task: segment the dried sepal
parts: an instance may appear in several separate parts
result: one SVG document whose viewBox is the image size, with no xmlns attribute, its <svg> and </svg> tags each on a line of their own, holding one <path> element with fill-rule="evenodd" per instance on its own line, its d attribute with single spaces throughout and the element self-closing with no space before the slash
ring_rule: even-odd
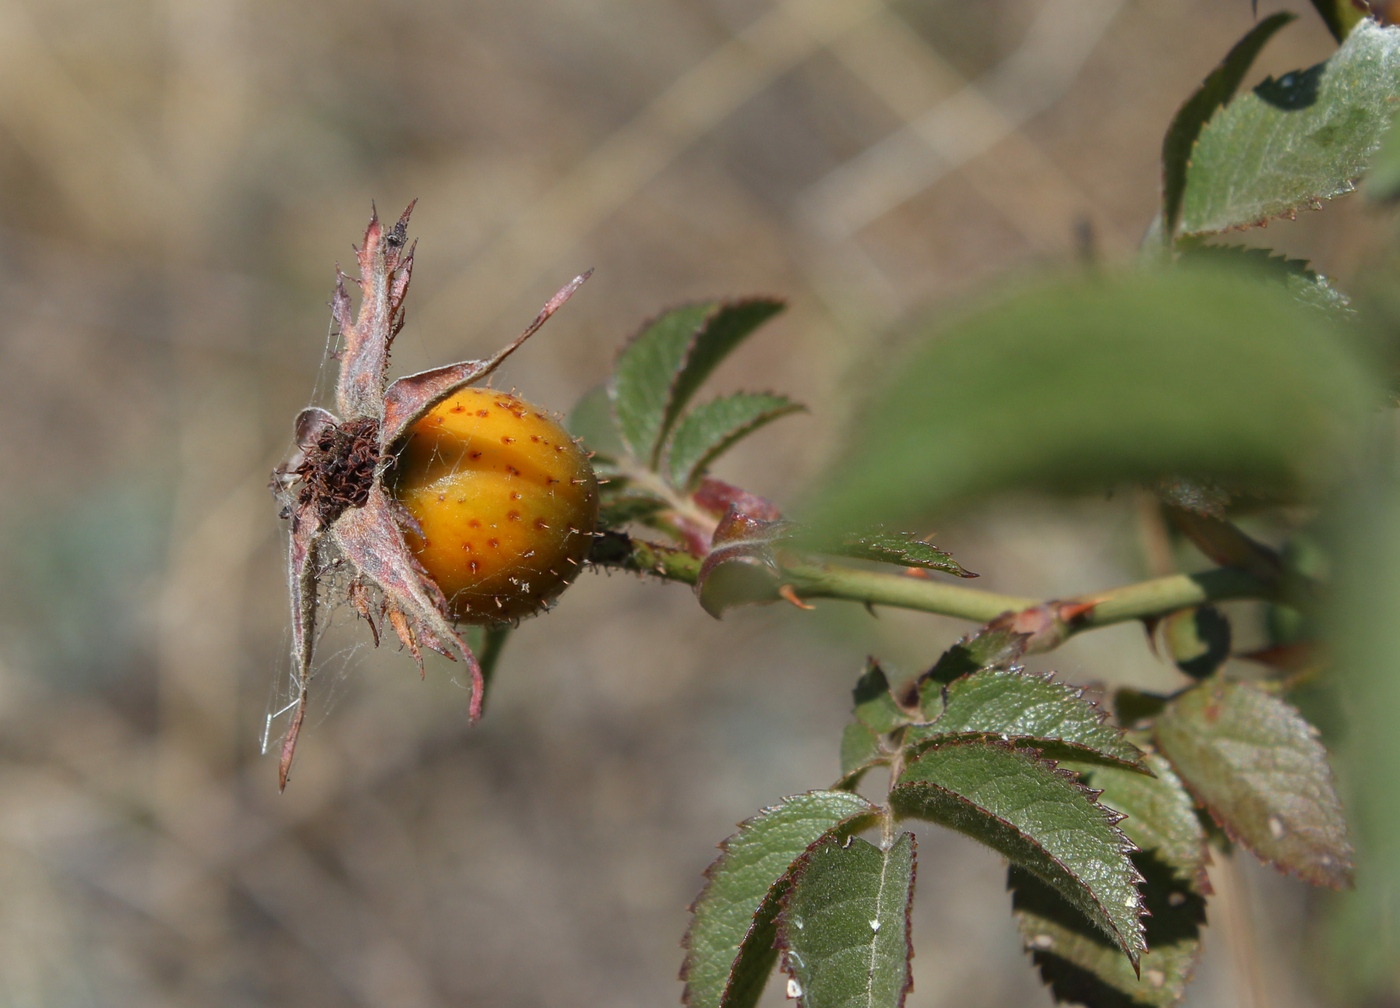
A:
<svg viewBox="0 0 1400 1008">
<path fill-rule="evenodd" d="M 470 720 L 479 718 L 485 686 L 480 665 L 451 620 L 444 595 L 405 543 L 404 530 L 421 531 L 388 491 L 384 479 L 396 447 L 409 426 L 450 394 L 487 376 L 545 322 L 589 276 L 584 274 L 563 287 L 519 337 L 487 360 L 462 362 L 386 383 L 391 343 L 404 324 L 404 302 L 411 280 L 414 252 L 406 237 L 412 203 L 388 230 L 374 212 L 356 254 L 361 276 L 355 281 L 339 271 L 331 308 L 343 340 L 335 398 L 340 417 L 316 406 L 301 411 L 294 426 L 295 449 L 273 473 L 271 487 L 290 526 L 288 561 L 294 691 L 291 721 L 281 746 L 278 786 L 285 789 L 308 701 L 320 600 L 320 575 L 331 557 L 350 568 L 348 602 L 371 626 L 377 646 L 379 636 L 371 590 L 379 593 L 378 616 L 385 618 L 422 670 L 423 647 L 465 663 L 471 680 Z M 352 280 L 360 289 L 359 311 L 353 312 L 346 280 Z"/>
</svg>

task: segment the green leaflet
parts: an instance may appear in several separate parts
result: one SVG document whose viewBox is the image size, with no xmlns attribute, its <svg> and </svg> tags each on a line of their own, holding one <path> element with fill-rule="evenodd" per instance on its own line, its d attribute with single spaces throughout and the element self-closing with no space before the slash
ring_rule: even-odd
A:
<svg viewBox="0 0 1400 1008">
<path fill-rule="evenodd" d="M 1180 880 L 1153 855 L 1133 854 L 1132 862 L 1146 880 L 1142 883 L 1147 949 L 1140 962 L 1141 979 L 1128 959 L 1050 886 L 1023 869 L 1012 865 L 1008 873 L 1008 887 L 1013 891 L 1013 909 L 1028 952 L 1057 1001 L 1095 1008 L 1165 1008 L 1180 1001 L 1198 956 L 1201 929 L 1205 919 L 1205 897 Z"/>
<path fill-rule="evenodd" d="M 1109 721 L 1102 710 L 1084 697 L 1082 690 L 1048 678 L 1000 669 L 987 669 L 958 678 L 944 689 L 942 713 L 924 711 L 933 718 L 930 724 L 912 726 L 905 735 L 906 742 L 912 744 L 936 741 L 941 737 L 965 734 L 985 734 L 1016 742 L 1026 742 L 1052 759 L 1076 759 L 1098 762 L 1107 761 L 1131 767 L 1139 766 L 1143 754 Z"/>
<path fill-rule="evenodd" d="M 865 771 L 876 765 L 888 762 L 889 758 L 880 747 L 879 735 L 861 721 L 852 721 L 846 725 L 841 738 L 840 757 L 842 778 L 837 788 L 843 790 L 854 789 Z"/>
<path fill-rule="evenodd" d="M 878 392 L 842 459 L 832 467 L 813 509 L 830 529 L 850 528 L 872 520 L 906 526 L 926 521 L 928 513 L 1009 487 L 1085 490 L 1188 472 L 1234 485 L 1299 491 L 1322 484 L 1345 463 L 1368 403 L 1377 401 L 1371 377 L 1346 338 L 1319 313 L 1280 296 L 1278 285 L 1228 271 L 1180 267 L 1162 272 L 1073 278 L 1039 286 L 962 320 L 897 367 L 889 386 Z"/>
<path fill-rule="evenodd" d="M 1013 892 L 1013 907 L 1024 942 L 1042 976 L 1058 1000 L 1098 1008 L 1138 1007 L 1165 1008 L 1179 1001 L 1196 962 L 1205 915 L 1204 879 L 1205 835 L 1191 799 L 1165 759 L 1154 753 L 1144 756 L 1155 777 L 1110 767 L 1084 767 L 1087 784 L 1103 789 L 1100 802 L 1127 815 L 1119 826 L 1140 849 L 1131 858 L 1144 878 L 1141 888 L 1149 915 L 1144 919 L 1147 947 L 1138 976 L 1121 952 L 1056 892 L 1022 869 L 1012 867 L 1007 883 Z"/>
<path fill-rule="evenodd" d="M 687 414 L 677 426 L 667 454 L 671 484 L 685 492 L 694 489 L 713 460 L 742 438 L 768 423 L 781 417 L 804 410 L 803 406 L 780 395 L 742 392 L 718 398 L 698 406 Z"/>
<path fill-rule="evenodd" d="M 853 690 L 854 711 L 856 719 L 878 734 L 888 732 L 910 720 L 910 716 L 902 709 L 891 693 L 888 680 L 879 664 L 873 659 L 868 659 L 865 670 Z"/>
<path fill-rule="evenodd" d="M 1313 730 L 1289 704 L 1252 686 L 1211 679 L 1183 693 L 1168 704 L 1155 723 L 1155 740 L 1192 792 L 1228 834 L 1270 864 L 1313 883 L 1339 888 L 1351 885 L 1352 848 L 1325 751 Z"/>
<path fill-rule="evenodd" d="M 934 720 L 943 710 L 942 687 L 967 674 L 989 668 L 1008 669 L 1024 655 L 1029 635 L 1004 628 L 980 630 L 967 635 L 940 657 L 935 664 L 920 680 L 920 702 L 926 720 Z"/>
<path fill-rule="evenodd" d="M 995 849 L 1042 880 L 1097 925 L 1135 964 L 1144 950 L 1141 899 L 1135 884 L 1141 879 L 1129 859 L 1132 846 L 1115 824 L 1119 817 L 1101 805 L 1071 775 L 1028 750 L 993 741 L 962 741 L 931 747 L 905 769 L 889 798 L 898 815 L 931 821 L 962 832 Z"/>
<path fill-rule="evenodd" d="M 615 460 L 621 458 L 625 451 L 613 412 L 606 385 L 600 385 L 587 392 L 574 407 L 567 420 L 567 429 L 576 437 L 582 437 L 585 447 L 599 455 L 594 461 L 596 467 L 600 459 Z"/>
<path fill-rule="evenodd" d="M 743 1008 L 756 1002 L 776 961 L 774 916 L 792 864 L 813 844 L 829 834 L 854 829 L 879 811 L 874 805 L 850 791 L 815 791 L 789 798 L 741 824 L 739 831 L 721 845 L 721 854 L 706 872 L 706 885 L 692 907 L 692 922 L 685 938 L 686 957 L 680 974 L 685 983 L 684 1002 L 695 1008 Z"/>
<path fill-rule="evenodd" d="M 608 389 L 622 439 L 636 459 L 656 467 L 665 438 L 694 393 L 725 356 L 760 325 L 783 308 L 782 301 L 756 298 L 724 302 L 706 302 L 673 309 L 648 323 L 621 351 Z"/>
<path fill-rule="evenodd" d="M 914 836 L 905 832 L 886 851 L 859 838 L 828 838 L 810 848 L 794 871 L 793 883 L 785 896 L 778 924 L 778 942 L 783 951 L 783 967 L 790 977 L 788 993 L 803 1008 L 900 1008 L 913 984 L 910 969 L 909 915 L 915 875 Z"/>
<path fill-rule="evenodd" d="M 1207 76 L 1198 89 L 1182 106 L 1174 118 L 1164 139 L 1162 153 L 1163 187 L 1163 234 L 1169 238 L 1175 235 L 1193 149 L 1201 131 L 1218 109 L 1231 99 L 1260 51 L 1278 30 L 1297 17 L 1292 13 L 1278 12 L 1256 24 L 1230 51 L 1222 62 Z"/>
<path fill-rule="evenodd" d="M 1186 260 L 1194 264 L 1244 267 L 1255 271 L 1263 278 L 1269 278 L 1281 283 L 1295 299 L 1329 314 L 1337 321 L 1352 321 L 1356 314 L 1348 297 L 1335 288 L 1327 278 L 1313 271 L 1306 260 L 1292 259 L 1264 248 L 1230 245 L 1208 244 L 1199 239 L 1184 239 L 1178 243 L 1179 252 Z M 1189 501 L 1182 506 L 1190 507 Z"/>
<path fill-rule="evenodd" d="M 1353 190 L 1366 169 L 1390 123 L 1395 101 L 1400 95 L 1400 29 L 1381 27 L 1369 21 L 1357 25 L 1337 52 L 1324 63 L 1265 81 L 1218 112 L 1201 131 L 1188 168 L 1180 229 L 1187 234 L 1209 233 L 1259 224 Z"/>
<path fill-rule="evenodd" d="M 804 530 L 793 536 L 793 542 L 800 547 L 827 554 L 930 570 L 935 570 L 965 578 L 977 577 L 965 569 L 946 552 L 908 532 L 880 530 L 861 533 L 849 533 L 841 535 L 823 535 Z"/>
</svg>

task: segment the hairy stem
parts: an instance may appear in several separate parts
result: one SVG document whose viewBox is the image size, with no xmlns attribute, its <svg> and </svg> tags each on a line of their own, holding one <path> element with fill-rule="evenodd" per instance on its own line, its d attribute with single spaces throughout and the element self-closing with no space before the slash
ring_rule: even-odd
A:
<svg viewBox="0 0 1400 1008">
<path fill-rule="evenodd" d="M 1193 574 L 1178 574 L 1156 578 L 1084 596 L 1049 602 L 1034 598 L 1001 594 L 941 581 L 830 564 L 804 564 L 784 568 L 785 583 L 802 599 L 831 598 L 939 614 L 985 623 L 1007 612 L 1018 612 L 1044 605 L 1058 611 L 1070 609 L 1076 613 L 1067 623 L 1065 637 L 1084 630 L 1163 615 L 1203 603 L 1239 599 L 1278 599 L 1281 589 L 1235 568 L 1224 567 Z M 696 583 L 702 561 L 687 552 L 614 533 L 605 533 L 595 546 L 592 559 L 597 565 L 645 573 L 692 585 Z"/>
</svg>

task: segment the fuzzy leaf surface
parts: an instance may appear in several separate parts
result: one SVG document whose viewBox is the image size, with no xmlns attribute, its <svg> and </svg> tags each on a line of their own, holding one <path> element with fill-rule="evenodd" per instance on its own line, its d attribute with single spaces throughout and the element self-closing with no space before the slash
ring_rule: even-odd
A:
<svg viewBox="0 0 1400 1008">
<path fill-rule="evenodd" d="M 1257 23 L 1230 51 L 1223 60 L 1205 79 L 1197 90 L 1182 106 L 1174 118 L 1164 139 L 1162 153 L 1164 234 L 1174 235 L 1179 217 L 1193 150 L 1201 131 L 1214 114 L 1232 98 L 1258 54 L 1277 31 L 1297 16 L 1288 12 L 1278 12 Z"/>
<path fill-rule="evenodd" d="M 1199 954 L 1201 928 L 1205 922 L 1205 835 L 1191 799 L 1165 759 L 1155 753 L 1144 756 L 1155 777 L 1111 767 L 1084 767 L 1087 783 L 1103 790 L 1100 802 L 1127 815 L 1120 827 L 1140 849 L 1131 858 L 1145 880 L 1141 887 L 1149 916 L 1144 919 L 1147 946 L 1140 979 L 1122 953 L 1055 891 L 1022 869 L 1011 867 L 1007 884 L 1013 893 L 1013 909 L 1026 946 L 1044 981 L 1059 1001 L 1103 1008 L 1166 1008 L 1180 1000 Z"/>
<path fill-rule="evenodd" d="M 706 402 L 692 410 L 679 422 L 670 443 L 667 461 L 672 484 L 683 490 L 691 490 L 696 486 L 711 463 L 735 443 L 773 420 L 804 410 L 803 406 L 783 396 L 766 393 L 736 393 Z"/>
<path fill-rule="evenodd" d="M 1400 28 L 1382 27 L 1370 21 L 1359 24 L 1329 61 L 1268 80 L 1219 111 L 1201 131 L 1189 164 L 1181 216 L 1181 230 L 1188 234 L 1210 233 L 1260 224 L 1353 190 L 1367 167 L 1389 125 L 1400 90 Z"/>
<path fill-rule="evenodd" d="M 900 1008 L 912 986 L 909 916 L 915 875 L 914 835 L 905 832 L 885 851 L 860 838 L 829 838 L 814 846 L 797 867 L 778 922 L 778 941 L 783 950 L 783 968 L 793 980 L 789 990 L 803 1008 Z"/>
<path fill-rule="evenodd" d="M 1314 884 L 1343 888 L 1351 884 L 1353 851 L 1326 753 L 1313 728 L 1286 702 L 1247 684 L 1208 680 L 1176 697 L 1155 721 L 1156 743 L 1194 795 L 1228 834 L 1269 864 Z"/>
<path fill-rule="evenodd" d="M 922 743 L 944 736 L 978 734 L 997 736 L 1004 740 L 1029 743 L 1051 758 L 1105 761 L 1131 767 L 1141 766 L 1142 752 L 1106 719 L 1106 713 L 1082 695 L 1084 691 L 1048 678 L 1000 669 L 987 669 L 956 679 L 943 690 L 943 708 L 931 724 L 912 726 L 906 736 L 907 742 Z"/>
<path fill-rule="evenodd" d="M 815 791 L 785 799 L 742 824 L 739 831 L 722 844 L 720 857 L 706 871 L 707 883 L 692 907 L 692 922 L 685 939 L 686 956 L 680 977 L 685 981 L 684 1002 L 695 1008 L 744 1008 L 756 1002 L 776 961 L 774 917 L 792 865 L 806 850 L 825 836 L 857 825 L 878 810 L 862 797 L 845 791 Z"/>
<path fill-rule="evenodd" d="M 756 328 L 783 308 L 782 302 L 761 298 L 724 302 L 706 302 L 678 307 L 652 320 L 622 349 L 609 388 L 622 439 L 637 459 L 655 466 L 667 434 L 697 389 L 720 362 Z"/>
<path fill-rule="evenodd" d="M 933 746 L 906 768 L 889 797 L 899 815 L 935 822 L 973 837 L 1038 877 L 1097 926 L 1135 963 L 1144 950 L 1141 898 L 1136 887 L 1139 877 L 1128 856 L 1134 847 L 1115 824 L 1118 816 L 1102 806 L 1072 775 L 1029 750 L 994 741 L 963 741 Z"/>
<path fill-rule="evenodd" d="M 1280 296 L 1277 284 L 1227 270 L 1178 267 L 1167 271 L 1072 279 L 1036 287 L 961 320 L 899 365 L 854 430 L 850 447 L 828 476 L 811 510 L 831 529 L 849 528 L 873 520 L 904 527 L 926 521 L 929 513 L 1011 487 L 1082 491 L 1187 472 L 1233 485 L 1297 493 L 1335 476 L 1377 391 L 1349 339 L 1320 313 Z"/>
</svg>

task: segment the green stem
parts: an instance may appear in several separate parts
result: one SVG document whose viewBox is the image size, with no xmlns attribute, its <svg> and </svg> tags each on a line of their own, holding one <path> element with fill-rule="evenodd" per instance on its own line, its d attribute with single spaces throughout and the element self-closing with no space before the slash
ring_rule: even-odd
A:
<svg viewBox="0 0 1400 1008">
<path fill-rule="evenodd" d="M 1028 597 L 1007 595 L 936 580 L 828 564 L 806 564 L 783 568 L 784 581 L 801 599 L 830 598 L 939 614 L 985 624 L 1007 612 L 1018 612 L 1044 605 L 1057 611 L 1092 604 L 1090 608 L 1067 619 L 1064 637 L 1089 629 L 1160 616 L 1203 603 L 1239 599 L 1278 599 L 1280 589 L 1234 568 L 1222 567 L 1198 573 L 1165 576 L 1070 599 L 1047 601 Z M 692 585 L 697 581 L 702 562 L 685 551 L 609 533 L 597 542 L 592 559 L 595 564 L 650 574 Z"/>
</svg>

